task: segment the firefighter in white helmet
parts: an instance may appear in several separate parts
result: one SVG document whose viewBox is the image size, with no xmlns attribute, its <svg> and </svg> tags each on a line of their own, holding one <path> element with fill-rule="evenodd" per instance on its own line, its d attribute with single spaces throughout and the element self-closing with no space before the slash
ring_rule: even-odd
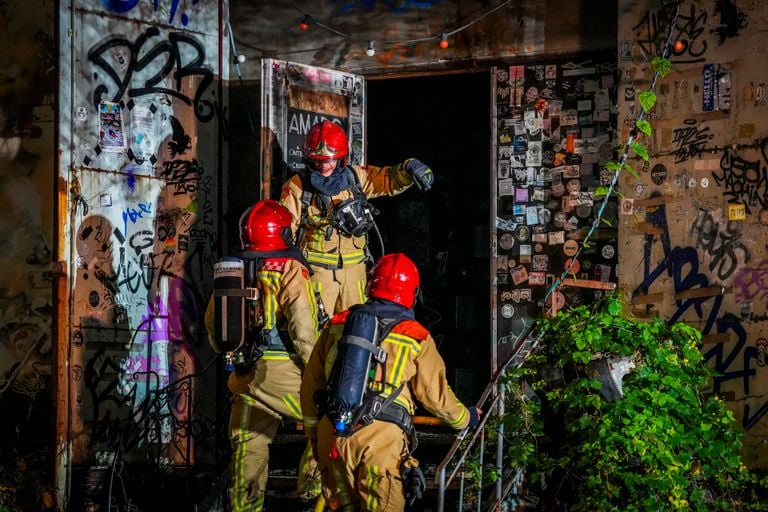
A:
<svg viewBox="0 0 768 512">
<path fill-rule="evenodd" d="M 225 355 L 232 370 L 228 378 L 228 387 L 232 395 L 229 432 L 232 449 L 232 478 L 229 490 L 230 508 L 233 512 L 258 512 L 263 509 L 268 473 L 269 447 L 283 419 L 298 421 L 302 419 L 299 394 L 301 374 L 314 346 L 318 331 L 318 309 L 310 278 L 310 269 L 300 252 L 291 242 L 291 214 L 276 201 L 264 199 L 245 211 L 240 220 L 241 252 L 235 260 L 243 262 L 246 290 L 251 290 L 243 315 L 242 342 L 226 343 L 227 333 L 239 329 L 239 325 L 223 327 L 235 308 L 217 307 L 215 299 L 238 298 L 239 290 L 216 290 L 206 312 L 206 322 L 210 342 L 214 350 Z M 320 493 L 320 482 L 316 472 L 316 464 L 308 447 L 300 462 L 298 495 L 310 499 Z"/>
<path fill-rule="evenodd" d="M 282 187 L 281 202 L 295 218 L 292 227 L 297 244 L 314 270 L 312 281 L 330 315 L 365 301 L 366 261 L 372 260 L 368 250 L 369 231 L 375 228 L 373 208 L 367 200 L 376 197 L 397 195 L 415 184 L 421 190 L 430 190 L 435 176 L 430 168 L 418 160 L 412 158 L 394 166 L 347 166 L 348 140 L 345 132 L 338 124 L 326 120 L 312 126 L 306 136 L 302 149 L 306 170 L 290 178 Z"/>
<path fill-rule="evenodd" d="M 403 511 L 407 496 L 414 499 L 424 488 L 423 476 L 410 452 L 413 429 L 411 418 L 414 412 L 416 400 L 448 426 L 459 430 L 477 423 L 480 412 L 477 408 L 463 406 L 447 382 L 445 365 L 428 330 L 414 319 L 413 305 L 419 286 L 419 275 L 415 264 L 403 253 L 384 255 L 373 267 L 366 291 L 369 300 L 334 316 L 322 331 L 302 378 L 301 395 L 305 432 L 312 443 L 320 468 L 326 502 L 333 510 L 356 511 Z M 413 474 L 421 475 L 420 482 L 413 486 Z"/>
</svg>

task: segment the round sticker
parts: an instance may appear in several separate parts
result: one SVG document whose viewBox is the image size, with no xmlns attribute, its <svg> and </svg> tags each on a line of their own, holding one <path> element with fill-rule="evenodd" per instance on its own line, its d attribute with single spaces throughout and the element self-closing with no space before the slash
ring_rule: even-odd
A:
<svg viewBox="0 0 768 512">
<path fill-rule="evenodd" d="M 604 245 L 601 251 L 602 255 L 605 259 L 609 259 L 613 258 L 615 254 L 615 250 L 613 246 L 611 245 Z"/>
<path fill-rule="evenodd" d="M 648 160 L 644 160 L 642 164 L 642 172 L 647 173 L 650 171 L 650 163 Z"/>
<path fill-rule="evenodd" d="M 704 177 L 706 178 L 702 178 L 700 183 L 702 188 L 707 188 L 709 184 L 709 182 L 708 178 Z"/>
<path fill-rule="evenodd" d="M 510 304 L 506 303 L 508 304 L 503 304 L 501 308 L 501 315 L 505 318 L 509 319 L 510 317 L 511 319 L 514 314 L 514 307 Z"/>
<path fill-rule="evenodd" d="M 537 253 L 541 253 L 543 250 L 543 245 L 539 243 L 538 243 L 534 245 L 534 251 Z"/>
<path fill-rule="evenodd" d="M 667 170 L 663 164 L 657 164 L 652 168 L 651 173 L 651 179 L 655 185 L 661 185 L 665 181 L 667 177 Z"/>
<path fill-rule="evenodd" d="M 577 206 L 576 211 L 576 215 L 581 218 L 587 218 L 591 215 L 592 211 L 592 207 L 589 205 L 584 204 L 582 205 Z"/>
<path fill-rule="evenodd" d="M 697 183 L 695 178 L 690 178 L 688 182 L 688 187 L 691 188 L 695 188 Z"/>
<path fill-rule="evenodd" d="M 554 216 L 554 220 L 553 221 L 555 226 L 559 228 L 563 227 L 566 221 L 567 217 L 565 212 L 561 211 L 557 211 Z"/>
<path fill-rule="evenodd" d="M 578 251 L 578 244 L 575 240 L 569 239 L 563 245 L 563 251 L 567 256 L 571 257 L 575 255 Z"/>
<path fill-rule="evenodd" d="M 634 187 L 635 197 L 639 197 L 643 194 L 645 190 L 645 186 L 641 183 L 637 183 Z"/>
<path fill-rule="evenodd" d="M 565 261 L 565 265 L 564 267 L 566 271 L 570 274 L 576 274 L 579 272 L 581 267 L 580 262 L 576 259 L 569 258 Z"/>
<path fill-rule="evenodd" d="M 515 233 L 515 237 L 520 241 L 527 241 L 530 235 L 530 229 L 526 226 L 520 226 L 516 229 Z"/>
<path fill-rule="evenodd" d="M 555 292 L 554 292 L 551 300 L 554 302 L 554 308 L 558 310 L 562 309 L 565 305 L 566 301 L 564 294 L 558 291 L 557 291 Z"/>
<path fill-rule="evenodd" d="M 500 237 L 499 244 L 502 249 L 507 250 L 511 249 L 514 245 L 514 240 L 513 236 L 509 233 L 505 233 Z"/>
</svg>

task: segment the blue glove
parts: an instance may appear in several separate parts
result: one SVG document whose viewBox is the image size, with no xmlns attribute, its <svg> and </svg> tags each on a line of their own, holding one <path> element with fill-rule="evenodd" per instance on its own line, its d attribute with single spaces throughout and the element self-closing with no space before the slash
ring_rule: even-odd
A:
<svg viewBox="0 0 768 512">
<path fill-rule="evenodd" d="M 419 190 L 426 191 L 430 190 L 434 182 L 434 175 L 432 170 L 424 163 L 416 159 L 410 159 L 406 165 L 406 170 L 414 183 Z"/>
<path fill-rule="evenodd" d="M 469 427 L 474 427 L 479 422 L 481 415 L 481 411 L 478 410 L 476 406 L 472 406 L 468 408 L 468 409 L 470 416 L 470 420 L 468 426 Z"/>
</svg>

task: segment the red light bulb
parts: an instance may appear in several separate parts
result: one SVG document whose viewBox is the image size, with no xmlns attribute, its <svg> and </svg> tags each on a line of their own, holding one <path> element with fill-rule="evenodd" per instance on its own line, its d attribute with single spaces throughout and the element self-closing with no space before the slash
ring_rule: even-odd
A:
<svg viewBox="0 0 768 512">
<path fill-rule="evenodd" d="M 308 30 L 310 21 L 310 17 L 308 16 L 309 15 L 305 16 L 303 20 L 300 22 L 299 27 L 302 31 L 304 31 Z"/>
</svg>

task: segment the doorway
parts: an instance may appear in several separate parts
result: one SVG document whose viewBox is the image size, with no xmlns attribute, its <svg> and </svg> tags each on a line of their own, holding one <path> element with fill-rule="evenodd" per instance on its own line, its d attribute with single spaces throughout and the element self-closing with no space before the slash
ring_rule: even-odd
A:
<svg viewBox="0 0 768 512">
<path fill-rule="evenodd" d="M 412 188 L 399 196 L 376 199 L 373 204 L 380 212 L 377 219 L 386 252 L 404 252 L 415 261 L 420 270 L 422 295 L 415 308 L 417 317 L 431 332 L 446 363 L 449 381 L 459 398 L 466 403 L 474 403 L 490 378 L 490 212 L 490 157 L 491 127 L 490 72 L 480 72 L 367 81 L 367 163 L 374 165 L 391 165 L 414 156 L 428 165 L 435 172 L 435 185 L 430 192 L 422 192 Z M 372 239 L 372 248 L 376 257 L 377 242 Z"/>
</svg>

